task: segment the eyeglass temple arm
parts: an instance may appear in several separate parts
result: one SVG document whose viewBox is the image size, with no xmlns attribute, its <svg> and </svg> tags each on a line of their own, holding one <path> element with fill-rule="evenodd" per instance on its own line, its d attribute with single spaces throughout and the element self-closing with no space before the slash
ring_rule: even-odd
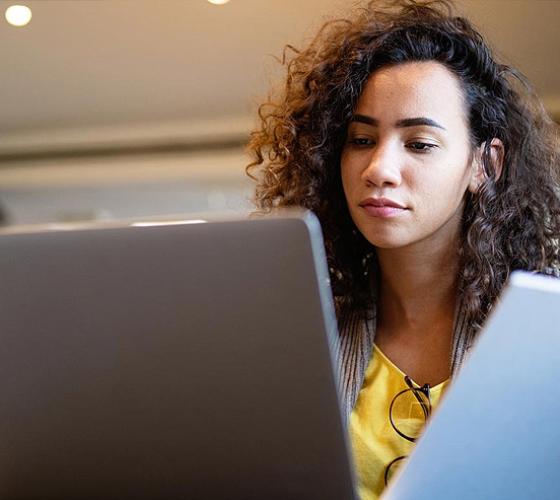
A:
<svg viewBox="0 0 560 500">
<path fill-rule="evenodd" d="M 421 406 L 424 413 L 426 421 L 430 415 L 431 410 L 426 404 L 419 396 L 417 393 L 418 390 L 422 392 L 427 398 L 430 402 L 430 385 L 426 383 L 421 387 L 415 387 L 413 382 L 411 378 L 407 375 L 405 377 L 405 381 L 412 391 L 415 397 Z"/>
</svg>

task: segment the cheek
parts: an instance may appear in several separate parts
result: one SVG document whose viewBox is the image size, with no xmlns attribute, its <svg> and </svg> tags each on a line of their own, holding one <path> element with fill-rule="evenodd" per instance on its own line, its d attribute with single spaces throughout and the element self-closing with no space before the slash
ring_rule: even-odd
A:
<svg viewBox="0 0 560 500">
<path fill-rule="evenodd" d="M 447 211 L 454 211 L 460 205 L 468 186 L 469 179 L 468 173 L 464 167 L 457 168 L 457 165 L 447 165 L 437 171 L 433 170 L 429 176 L 417 176 L 415 180 L 414 192 L 416 193 L 419 206 L 435 212 L 445 216 Z"/>
<path fill-rule="evenodd" d="M 341 162 L 340 170 L 342 185 L 346 199 L 356 189 L 357 179 L 356 169 L 352 167 L 352 164 L 343 158 Z"/>
</svg>

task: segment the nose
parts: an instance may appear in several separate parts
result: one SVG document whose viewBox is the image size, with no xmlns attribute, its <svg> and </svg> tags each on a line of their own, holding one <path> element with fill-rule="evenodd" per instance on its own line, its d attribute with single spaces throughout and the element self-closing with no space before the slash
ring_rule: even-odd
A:
<svg viewBox="0 0 560 500">
<path fill-rule="evenodd" d="M 369 163 L 362 173 L 362 179 L 366 184 L 378 187 L 396 187 L 400 185 L 402 179 L 401 174 L 400 159 L 399 155 L 390 144 L 378 144 L 372 151 L 372 155 Z"/>
</svg>

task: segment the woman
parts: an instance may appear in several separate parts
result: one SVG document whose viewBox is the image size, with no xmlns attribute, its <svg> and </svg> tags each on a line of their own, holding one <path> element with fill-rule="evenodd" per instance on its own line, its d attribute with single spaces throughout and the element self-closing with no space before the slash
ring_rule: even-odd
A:
<svg viewBox="0 0 560 500">
<path fill-rule="evenodd" d="M 453 374 L 457 372 L 512 270 L 519 269 L 556 275 L 559 267 L 560 203 L 558 196 L 559 152 L 557 129 L 523 77 L 514 69 L 496 62 L 484 40 L 466 19 L 454 17 L 448 1 L 421 3 L 403 0 L 382 5 L 376 0 L 351 19 L 327 23 L 307 48 L 283 59 L 288 75 L 280 98 L 260 107 L 261 128 L 253 134 L 249 149 L 255 159 L 247 171 L 257 179 L 256 203 L 261 212 L 298 204 L 315 212 L 322 223 L 339 323 L 342 388 L 362 498 L 376 498 L 410 449 Z"/>
</svg>

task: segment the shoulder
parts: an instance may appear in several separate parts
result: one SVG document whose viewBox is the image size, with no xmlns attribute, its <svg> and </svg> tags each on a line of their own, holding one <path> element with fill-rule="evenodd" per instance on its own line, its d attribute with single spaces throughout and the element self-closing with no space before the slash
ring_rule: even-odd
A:
<svg viewBox="0 0 560 500">
<path fill-rule="evenodd" d="M 342 343 L 349 340 L 354 339 L 373 337 L 375 335 L 376 315 L 376 308 L 374 303 L 366 309 L 351 308 L 337 302 L 337 315 L 339 334 Z"/>
</svg>

